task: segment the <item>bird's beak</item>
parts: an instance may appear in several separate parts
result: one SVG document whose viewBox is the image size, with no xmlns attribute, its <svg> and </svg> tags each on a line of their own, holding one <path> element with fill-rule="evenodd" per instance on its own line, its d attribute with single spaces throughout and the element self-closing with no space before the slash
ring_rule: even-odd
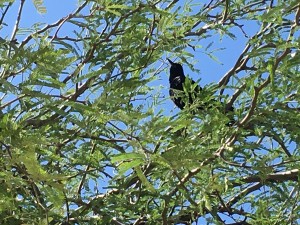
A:
<svg viewBox="0 0 300 225">
<path fill-rule="evenodd" d="M 174 63 L 175 62 L 171 61 L 168 57 L 167 59 L 172 66 Z"/>
</svg>

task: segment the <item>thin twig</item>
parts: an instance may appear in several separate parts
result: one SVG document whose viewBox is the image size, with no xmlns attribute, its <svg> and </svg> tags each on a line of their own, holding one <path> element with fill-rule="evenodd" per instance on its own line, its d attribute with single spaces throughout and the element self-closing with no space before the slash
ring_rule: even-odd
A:
<svg viewBox="0 0 300 225">
<path fill-rule="evenodd" d="M 21 16 L 23 8 L 25 1 L 26 0 L 21 0 L 20 3 L 19 9 L 18 12 L 16 21 L 11 37 L 10 41 L 13 41 L 15 39 L 17 31 L 18 31 L 19 27 L 20 19 L 21 21 Z"/>
<path fill-rule="evenodd" d="M 6 14 L 8 11 L 8 10 L 11 6 L 13 2 L 9 2 L 9 3 L 6 7 L 3 13 L 2 12 L 2 16 L 0 20 L 0 25 L 2 25 L 4 19 Z"/>
</svg>

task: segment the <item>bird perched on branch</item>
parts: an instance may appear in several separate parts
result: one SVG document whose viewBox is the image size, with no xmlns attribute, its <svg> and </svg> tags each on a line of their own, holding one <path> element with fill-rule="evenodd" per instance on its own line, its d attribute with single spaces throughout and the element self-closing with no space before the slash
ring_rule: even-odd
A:
<svg viewBox="0 0 300 225">
<path fill-rule="evenodd" d="M 195 81 L 185 76 L 184 73 L 182 66 L 178 63 L 174 63 L 174 62 L 167 58 L 167 59 L 171 65 L 170 70 L 170 75 L 169 80 L 170 86 L 169 93 L 172 100 L 174 102 L 176 106 L 182 110 L 184 108 L 186 103 L 183 99 L 182 93 L 178 93 L 184 91 L 184 85 L 187 81 L 186 80 L 187 78 L 192 88 L 192 92 L 188 93 L 188 100 L 189 104 L 192 104 L 194 99 L 197 94 L 199 94 L 202 89 L 199 85 L 197 85 Z"/>
<path fill-rule="evenodd" d="M 172 100 L 177 107 L 181 109 L 181 110 L 185 108 L 186 104 L 188 104 L 192 105 L 195 101 L 200 96 L 202 89 L 195 81 L 185 76 L 184 73 L 182 65 L 178 63 L 176 63 L 167 58 L 167 59 L 171 65 L 170 69 L 170 73 L 169 80 L 170 86 L 169 93 Z M 208 104 L 197 106 L 198 110 L 202 110 L 205 108 L 211 108 L 213 104 L 206 103 Z M 232 106 L 227 107 L 229 108 L 225 107 L 224 108 L 225 113 L 235 110 Z M 187 91 L 187 86 L 191 86 L 188 89 Z M 188 93 L 184 94 L 184 91 Z M 216 102 L 216 99 L 212 101 Z"/>
</svg>

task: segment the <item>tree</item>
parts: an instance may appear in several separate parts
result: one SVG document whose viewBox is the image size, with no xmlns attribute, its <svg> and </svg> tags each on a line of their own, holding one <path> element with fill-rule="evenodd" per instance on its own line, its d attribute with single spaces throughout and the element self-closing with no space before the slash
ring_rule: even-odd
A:
<svg viewBox="0 0 300 225">
<path fill-rule="evenodd" d="M 25 0 L 15 1 L 4 0 L 0 2 L 1 10 L 1 69 L 0 73 L 1 103 L 0 130 L 1 157 L 0 164 L 1 171 L 0 182 L 1 187 L 0 216 L 1 224 L 165 224 L 290 224 L 298 224 L 300 219 L 299 190 L 299 165 L 300 119 L 299 114 L 300 60 L 299 45 L 300 5 L 298 0 L 275 1 L 271 0 L 254 1 L 250 0 L 228 1 L 192 1 L 182 2 L 173 0 L 141 1 L 120 0 L 114 1 L 79 0 L 77 9 L 55 22 L 46 24 L 37 23 L 24 28 L 22 21 L 26 18 L 25 5 L 31 3 Z M 160 74 L 168 71 L 168 63 L 158 63 L 166 56 L 177 56 L 180 61 L 195 72 L 193 57 L 197 54 L 199 40 L 206 40 L 212 43 L 202 50 L 208 55 L 215 57 L 210 48 L 216 46 L 215 40 L 228 37 L 239 44 L 237 36 L 242 34 L 247 43 L 230 70 L 214 85 L 208 85 L 204 88 L 202 101 L 210 101 L 213 92 L 234 108 L 235 125 L 228 126 L 228 120 L 213 102 L 207 109 L 195 114 L 188 108 L 176 113 L 166 108 L 159 110 L 162 103 L 172 104 L 156 85 L 150 85 Z M 42 1 L 33 1 L 39 13 L 47 13 Z M 13 24 L 6 19 L 11 12 L 16 16 Z"/>
</svg>

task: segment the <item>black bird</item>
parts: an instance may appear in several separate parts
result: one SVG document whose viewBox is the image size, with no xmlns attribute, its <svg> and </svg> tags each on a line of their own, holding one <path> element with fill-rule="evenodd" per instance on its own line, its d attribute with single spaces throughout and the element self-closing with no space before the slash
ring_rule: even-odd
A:
<svg viewBox="0 0 300 225">
<path fill-rule="evenodd" d="M 200 93 L 202 89 L 195 81 L 185 76 L 184 73 L 182 66 L 178 63 L 174 63 L 174 62 L 167 58 L 167 59 L 171 65 L 170 70 L 170 75 L 169 79 L 170 87 L 169 93 L 172 100 L 175 104 L 176 106 L 182 110 L 185 106 L 187 101 L 187 98 L 189 104 L 193 104 L 195 99 L 200 96 Z M 187 97 L 185 102 L 183 93 L 179 93 L 184 91 L 184 85 L 186 81 L 187 78 L 189 82 L 187 82 L 191 85 L 192 89 L 189 90 L 188 94 L 188 98 Z M 226 113 L 231 112 L 235 109 L 231 106 L 227 107 L 228 106 L 224 107 L 224 112 Z M 196 107 L 200 110 L 202 110 L 205 108 L 212 108 L 212 104 L 210 107 L 208 102 L 207 104 Z M 231 123 L 235 120 L 231 119 Z M 211 101 L 216 102 L 216 99 Z"/>
<path fill-rule="evenodd" d="M 186 79 L 189 79 L 189 82 L 193 88 L 192 92 L 188 93 L 188 100 L 189 104 L 192 104 L 195 98 L 200 92 L 203 89 L 198 85 L 193 85 L 197 82 L 185 76 L 184 73 L 182 66 L 178 63 L 174 63 L 174 62 L 167 58 L 171 65 L 170 70 L 170 74 L 169 81 L 170 85 L 169 94 L 172 100 L 175 104 L 176 106 L 182 110 L 185 106 L 185 101 L 181 98 L 183 97 L 183 93 L 179 93 L 184 91 L 184 84 L 186 81 Z"/>
</svg>

